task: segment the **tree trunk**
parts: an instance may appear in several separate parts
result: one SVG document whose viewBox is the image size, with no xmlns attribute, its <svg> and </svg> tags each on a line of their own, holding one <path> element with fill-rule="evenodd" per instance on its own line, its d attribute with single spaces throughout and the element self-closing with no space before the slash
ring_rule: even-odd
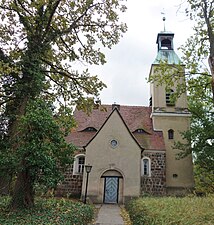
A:
<svg viewBox="0 0 214 225">
<path fill-rule="evenodd" d="M 209 59 L 209 65 L 211 72 L 212 77 L 211 84 L 213 96 L 213 104 L 214 102 L 214 57 L 210 56 Z"/>
<path fill-rule="evenodd" d="M 17 177 L 15 183 L 15 187 L 13 188 L 11 204 L 11 208 L 12 210 L 16 210 L 22 208 L 29 208 L 33 206 L 34 204 L 34 196 L 33 191 L 32 180 L 27 169 L 25 165 L 25 160 L 23 159 L 20 163 L 20 169 L 17 175 Z M 18 107 L 16 109 L 16 113 L 17 117 L 11 124 L 9 128 L 9 134 L 11 143 L 13 143 L 11 147 L 12 147 L 13 151 L 15 152 L 19 146 L 20 142 L 18 144 L 16 140 L 15 142 L 16 136 L 20 134 L 18 130 L 19 125 L 20 121 L 20 117 L 25 114 L 26 106 L 29 99 L 27 95 L 18 103 Z"/>
<path fill-rule="evenodd" d="M 23 170 L 18 174 L 15 185 L 12 198 L 11 205 L 12 210 L 15 210 L 23 208 L 29 208 L 34 206 L 34 197 L 32 181 L 30 176 L 27 170 Z"/>
<path fill-rule="evenodd" d="M 5 174 L 4 176 L 0 176 L 0 195 L 8 195 L 10 190 L 10 187 L 11 177 L 12 176 L 8 175 Z"/>
</svg>

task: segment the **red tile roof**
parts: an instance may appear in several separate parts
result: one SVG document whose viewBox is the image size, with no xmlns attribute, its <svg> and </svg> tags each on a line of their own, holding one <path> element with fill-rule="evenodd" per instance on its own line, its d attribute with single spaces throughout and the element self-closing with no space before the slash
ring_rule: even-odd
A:
<svg viewBox="0 0 214 225">
<path fill-rule="evenodd" d="M 164 140 L 162 132 L 153 130 L 152 121 L 150 117 L 151 113 L 151 107 L 137 106 L 125 106 L 121 105 L 119 111 L 127 126 L 138 142 L 144 149 L 153 150 L 165 150 Z M 67 141 L 72 143 L 77 146 L 80 147 L 86 146 L 88 142 L 92 139 L 96 132 L 92 131 L 83 131 L 89 127 L 93 127 L 97 130 L 99 130 L 108 117 L 112 111 L 112 105 L 103 105 L 98 109 L 94 109 L 89 116 L 84 111 L 75 110 L 74 115 L 75 119 L 77 123 L 77 127 L 71 131 L 71 132 L 66 138 Z M 146 132 L 140 133 L 136 132 L 137 129 L 142 129 Z"/>
</svg>

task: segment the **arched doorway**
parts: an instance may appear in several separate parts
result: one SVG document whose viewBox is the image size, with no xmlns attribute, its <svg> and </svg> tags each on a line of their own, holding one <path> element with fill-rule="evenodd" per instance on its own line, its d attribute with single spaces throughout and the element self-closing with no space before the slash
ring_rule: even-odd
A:
<svg viewBox="0 0 214 225">
<path fill-rule="evenodd" d="M 114 204 L 116 204 L 122 201 L 123 182 L 123 177 L 121 173 L 119 171 L 115 170 L 106 170 L 101 177 L 103 179 L 104 179 L 103 185 L 104 183 L 103 192 L 103 203 Z"/>
</svg>

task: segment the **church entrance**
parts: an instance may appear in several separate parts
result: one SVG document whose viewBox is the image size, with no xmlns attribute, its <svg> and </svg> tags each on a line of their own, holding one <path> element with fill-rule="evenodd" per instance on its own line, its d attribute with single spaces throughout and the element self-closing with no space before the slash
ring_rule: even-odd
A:
<svg viewBox="0 0 214 225">
<path fill-rule="evenodd" d="M 101 187 L 100 191 L 102 200 L 103 203 L 112 204 L 122 203 L 123 201 L 123 178 L 122 174 L 119 171 L 112 169 L 104 172 L 101 177 Z"/>
<path fill-rule="evenodd" d="M 105 177 L 104 186 L 104 203 L 118 203 L 118 199 L 119 185 L 119 177 Z"/>
</svg>

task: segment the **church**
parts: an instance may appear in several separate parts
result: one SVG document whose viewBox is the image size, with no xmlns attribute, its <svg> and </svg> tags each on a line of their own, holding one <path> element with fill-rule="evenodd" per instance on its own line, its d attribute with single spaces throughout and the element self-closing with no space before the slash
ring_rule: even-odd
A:
<svg viewBox="0 0 214 225">
<path fill-rule="evenodd" d="M 159 85 L 154 81 L 150 83 L 150 106 L 128 106 L 116 104 L 108 105 L 101 105 L 92 111 L 89 115 L 82 111 L 75 110 L 74 115 L 77 125 L 66 138 L 66 141 L 74 144 L 79 149 L 76 153 L 73 166 L 66 171 L 64 182 L 57 187 L 56 195 L 63 195 L 80 196 L 83 200 L 87 187 L 87 196 L 94 203 L 123 203 L 135 197 L 146 195 L 162 196 L 169 195 L 179 196 L 184 195 L 190 191 L 194 186 L 192 156 L 177 160 L 177 154 L 179 151 L 173 148 L 174 142 L 179 141 L 184 142 L 180 133 L 189 129 L 191 116 L 187 108 L 187 96 L 184 92 L 176 101 L 172 101 L 170 97 L 176 89 L 176 84 L 168 92 L 165 85 Z M 157 69 L 164 60 L 171 70 L 182 63 L 174 50 L 173 45 L 174 33 L 163 31 L 157 34 L 157 46 L 158 50 L 156 58 L 151 66 L 149 77 L 152 76 L 158 71 Z M 91 173 L 86 173 L 85 169 L 85 165 L 91 165 Z M 185 82 L 184 78 L 179 82 Z M 184 72 L 184 66 L 182 66 Z"/>
</svg>

